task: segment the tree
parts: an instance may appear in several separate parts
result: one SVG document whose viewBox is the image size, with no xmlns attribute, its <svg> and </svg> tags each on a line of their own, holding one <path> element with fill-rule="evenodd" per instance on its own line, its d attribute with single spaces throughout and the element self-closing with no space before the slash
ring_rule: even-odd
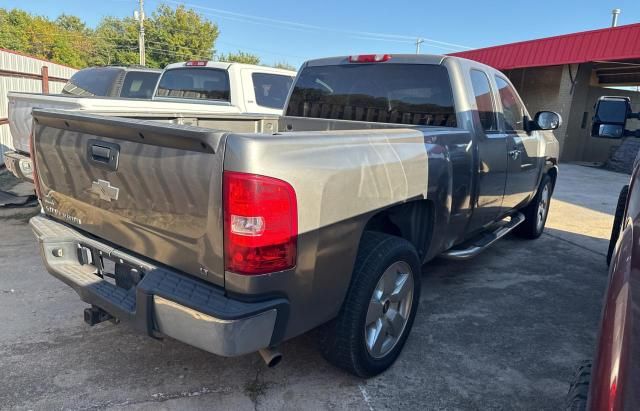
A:
<svg viewBox="0 0 640 411">
<path fill-rule="evenodd" d="M 218 58 L 219 61 L 240 63 L 257 65 L 260 64 L 260 60 L 259 56 L 244 52 L 240 51 L 236 53 L 220 54 Z"/>
<path fill-rule="evenodd" d="M 283 62 L 276 62 L 273 66 L 273 67 L 287 70 L 296 71 L 297 71 L 297 67 L 294 66 L 286 62 L 282 61 Z"/>
<path fill-rule="evenodd" d="M 160 5 L 153 13 L 150 19 L 145 20 L 147 59 L 147 64 L 153 67 L 163 67 L 170 63 L 187 60 L 208 60 L 212 59 L 215 42 L 219 34 L 218 26 L 196 12 L 181 5 L 174 9 L 166 5 Z"/>
<path fill-rule="evenodd" d="M 111 65 L 115 64 L 128 65 L 139 64 L 138 39 L 138 23 L 132 18 L 125 18 L 105 17 L 101 21 L 96 29 L 94 38 L 96 51 L 88 63 L 91 65 Z"/>
<path fill-rule="evenodd" d="M 0 9 L 0 47 L 8 49 L 27 52 L 29 48 L 28 37 L 26 31 L 31 19 L 31 15 L 21 10 L 14 9 L 12 10 Z"/>
<path fill-rule="evenodd" d="M 54 23 L 57 28 L 54 41 L 52 46 L 50 59 L 75 67 L 85 67 L 95 51 L 95 42 L 92 38 L 93 32 L 86 27 L 85 23 L 76 16 L 62 14 L 56 19 Z"/>
<path fill-rule="evenodd" d="M 122 18 L 104 17 L 93 31 L 77 16 L 62 14 L 54 21 L 16 9 L 9 10 L 0 8 L 0 47 L 23 52 L 38 57 L 80 68 L 93 65 L 130 65 L 139 63 L 139 50 L 138 41 L 139 23 L 130 17 Z M 146 42 L 146 62 L 149 67 L 163 67 L 172 62 L 195 59 L 212 59 L 214 46 L 219 33 L 217 25 L 190 9 L 180 6 L 174 9 L 166 5 L 160 5 L 145 22 Z"/>
</svg>

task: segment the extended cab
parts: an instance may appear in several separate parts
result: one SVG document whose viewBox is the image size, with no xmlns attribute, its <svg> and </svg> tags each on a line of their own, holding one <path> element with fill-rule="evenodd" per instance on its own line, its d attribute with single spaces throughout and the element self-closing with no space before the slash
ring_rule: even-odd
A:
<svg viewBox="0 0 640 411">
<path fill-rule="evenodd" d="M 65 87 L 62 95 L 46 95 L 34 93 L 9 93 L 9 124 L 14 151 L 5 153 L 4 162 L 17 178 L 32 180 L 32 168 L 29 156 L 29 138 L 32 128 L 32 108 L 52 108 L 88 112 L 104 115 L 151 119 L 190 125 L 195 120 L 193 115 L 250 113 L 280 115 L 296 72 L 275 68 L 234 63 L 198 61 L 169 64 L 158 79 L 159 71 L 152 72 L 147 69 L 130 69 L 125 72 L 123 68 L 109 67 L 97 67 L 78 71 Z M 153 101 L 147 100 L 153 96 Z"/>
<path fill-rule="evenodd" d="M 437 256 L 458 259 L 469 259 L 512 230 L 527 238 L 538 238 L 543 231 L 557 174 L 558 143 L 550 131 L 560 126 L 559 114 L 543 111 L 531 117 L 508 79 L 500 72 L 481 64 L 456 57 L 387 54 L 329 58 L 309 61 L 301 67 L 276 132 L 260 134 L 237 131 L 235 121 L 210 119 L 197 127 L 51 110 L 34 110 L 36 183 L 44 212 L 30 221 L 49 272 L 76 290 L 83 301 L 92 305 L 84 314 L 89 325 L 115 317 L 132 323 L 141 331 L 155 337 L 168 336 L 219 355 L 232 356 L 259 351 L 270 365 L 278 360 L 278 344 L 325 323 L 322 351 L 331 362 L 361 377 L 381 373 L 396 360 L 410 332 L 419 302 L 422 265 Z"/>
</svg>

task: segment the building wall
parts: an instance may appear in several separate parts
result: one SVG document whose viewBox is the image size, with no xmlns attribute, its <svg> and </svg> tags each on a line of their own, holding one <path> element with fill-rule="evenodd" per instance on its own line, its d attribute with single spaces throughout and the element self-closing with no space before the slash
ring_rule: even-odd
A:
<svg viewBox="0 0 640 411">
<path fill-rule="evenodd" d="M 554 133 L 559 142 L 562 161 L 575 161 L 607 163 L 621 144 L 621 140 L 594 138 L 590 136 L 591 121 L 594 114 L 594 104 L 600 96 L 627 96 L 631 98 L 634 111 L 640 111 L 640 93 L 635 91 L 604 88 L 592 85 L 592 64 L 553 66 L 512 70 L 505 72 L 516 88 L 524 101 L 531 116 L 542 110 L 557 111 L 563 117 L 563 125 Z M 631 120 L 628 128 L 640 127 L 638 120 Z M 626 153 L 624 157 L 635 157 L 635 153 Z M 635 147 L 635 145 L 625 145 L 629 147 Z"/>
<path fill-rule="evenodd" d="M 505 72 L 518 91 L 532 117 L 539 111 L 547 110 L 557 112 L 563 117 L 563 123 L 561 127 L 553 132 L 560 144 L 561 154 L 564 147 L 565 139 L 570 111 L 572 98 L 570 93 L 571 83 L 568 66 L 547 66 L 549 67 L 531 68 L 512 70 Z"/>
</svg>

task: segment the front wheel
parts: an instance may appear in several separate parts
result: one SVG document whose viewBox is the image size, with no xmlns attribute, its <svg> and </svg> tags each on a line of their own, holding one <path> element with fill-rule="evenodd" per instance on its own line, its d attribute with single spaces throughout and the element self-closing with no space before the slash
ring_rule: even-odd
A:
<svg viewBox="0 0 640 411">
<path fill-rule="evenodd" d="M 621 228 L 624 215 L 629 188 L 629 185 L 625 185 L 622 189 L 619 195 L 614 217 L 612 228 L 606 259 L 608 265 L 610 264 L 617 241 L 620 235 Z"/>
<path fill-rule="evenodd" d="M 383 372 L 393 364 L 401 352 L 412 326 L 419 302 L 420 288 L 420 265 L 417 253 L 412 244 L 401 238 L 376 232 L 365 232 L 360 245 L 350 287 L 338 317 L 326 331 L 328 335 L 323 348 L 323 354 L 328 361 L 360 377 L 369 377 Z"/>
<path fill-rule="evenodd" d="M 549 175 L 545 174 L 542 179 L 538 189 L 534 198 L 522 211 L 525 217 L 525 221 L 518 226 L 515 230 L 516 234 L 524 238 L 533 239 L 540 237 L 544 230 L 550 206 L 552 191 L 553 193 L 553 183 Z"/>
</svg>

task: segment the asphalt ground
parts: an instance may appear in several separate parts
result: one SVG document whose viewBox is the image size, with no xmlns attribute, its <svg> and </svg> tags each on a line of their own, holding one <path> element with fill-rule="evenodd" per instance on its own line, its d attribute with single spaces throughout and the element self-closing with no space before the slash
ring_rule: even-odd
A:
<svg viewBox="0 0 640 411">
<path fill-rule="evenodd" d="M 405 409 L 561 409 L 575 366 L 592 355 L 607 277 L 605 256 L 617 194 L 629 176 L 575 165 L 562 165 L 545 234 L 539 240 L 527 241 L 512 236 L 500 241 L 471 262 L 456 262 L 437 259 L 424 266 L 421 303 L 411 335 L 397 363 L 383 375 L 367 380 L 358 379 L 328 365 L 319 354 L 316 330 L 287 342 L 280 348 L 285 358 L 277 368 L 267 369 L 257 354 L 225 359 L 172 340 L 157 341 L 134 333 L 125 325 L 102 324 L 89 328 L 81 318 L 85 306 L 71 289 L 49 275 L 44 268 L 27 220 L 38 208 L 0 209 L 0 408 L 5 409 L 121 409 L 148 410 L 175 409 L 292 409 L 338 409 L 361 410 Z M 0 190 L 29 191 L 28 185 L 16 185 L 4 170 L 0 174 Z"/>
</svg>

